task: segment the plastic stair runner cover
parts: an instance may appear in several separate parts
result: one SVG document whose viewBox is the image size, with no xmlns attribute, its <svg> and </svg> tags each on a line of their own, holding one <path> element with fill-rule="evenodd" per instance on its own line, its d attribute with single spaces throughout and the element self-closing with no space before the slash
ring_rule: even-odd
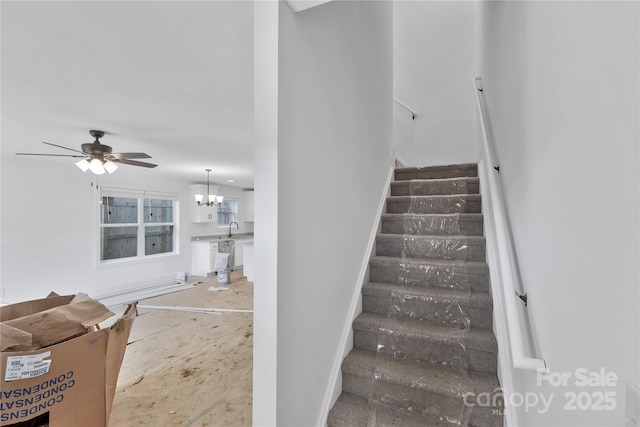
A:
<svg viewBox="0 0 640 427">
<path fill-rule="evenodd" d="M 467 425 L 473 408 L 463 405 L 463 400 L 446 398 L 438 394 L 428 392 L 428 383 L 439 380 L 433 377 L 437 371 L 429 367 L 445 368 L 449 373 L 446 384 L 448 396 L 462 396 L 464 383 L 468 370 L 468 354 L 463 337 L 470 327 L 470 318 L 458 301 L 470 298 L 472 283 L 465 264 L 472 252 L 466 239 L 446 238 L 453 235 L 462 236 L 459 217 L 442 215 L 434 216 L 405 215 L 403 219 L 402 258 L 395 282 L 402 287 L 402 291 L 392 291 L 387 317 L 391 318 L 425 322 L 441 332 L 437 339 L 417 339 L 409 333 L 398 333 L 383 327 L 378 328 L 377 363 L 373 376 L 369 402 L 375 426 L 376 411 L 385 407 L 424 416 L 438 417 L 444 421 L 457 425 Z M 448 213 L 464 213 L 466 199 L 455 197 L 428 198 L 412 196 L 408 214 L 434 211 Z M 412 388 L 401 388 L 390 380 L 386 367 L 389 360 L 425 364 L 424 377 L 412 378 Z M 429 288 L 456 291 L 456 298 L 437 298 L 410 291 L 426 284 Z M 429 192 L 440 194 L 445 190 L 450 193 L 466 193 L 466 182 L 442 182 L 443 189 L 429 188 Z M 425 194 L 424 182 L 410 181 L 409 194 Z M 434 258 L 455 261 L 447 264 L 420 262 L 417 258 Z M 419 235 L 437 235 L 442 238 L 424 239 Z"/>
</svg>

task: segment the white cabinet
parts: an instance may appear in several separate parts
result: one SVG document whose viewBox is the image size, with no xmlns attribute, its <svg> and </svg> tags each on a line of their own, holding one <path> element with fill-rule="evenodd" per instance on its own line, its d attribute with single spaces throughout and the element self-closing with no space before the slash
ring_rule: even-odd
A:
<svg viewBox="0 0 640 427">
<path fill-rule="evenodd" d="M 253 245 L 253 239 L 243 239 L 235 241 L 235 261 L 234 265 L 235 269 L 244 268 L 245 258 L 244 254 L 245 252 L 245 248 L 249 245 Z"/>
<path fill-rule="evenodd" d="M 244 245 L 243 241 L 236 241 L 235 244 L 235 263 L 234 267 L 237 269 L 242 267 L 243 265 L 243 251 Z"/>
<path fill-rule="evenodd" d="M 247 191 L 244 193 L 245 201 L 245 205 L 244 222 L 254 222 L 254 191 Z"/>
<path fill-rule="evenodd" d="M 204 195 L 204 200 L 207 201 L 207 185 L 191 185 L 191 196 L 189 201 L 191 214 L 191 222 L 198 223 L 217 222 L 217 206 L 207 206 L 205 205 L 197 206 L 194 195 L 199 194 Z M 218 187 L 210 187 L 208 191 L 212 194 L 216 194 L 218 190 Z"/>
<path fill-rule="evenodd" d="M 206 277 L 212 275 L 215 271 L 215 262 L 218 251 L 218 242 L 212 242 L 204 240 L 202 241 L 192 241 L 192 269 L 191 274 L 193 275 Z"/>
</svg>

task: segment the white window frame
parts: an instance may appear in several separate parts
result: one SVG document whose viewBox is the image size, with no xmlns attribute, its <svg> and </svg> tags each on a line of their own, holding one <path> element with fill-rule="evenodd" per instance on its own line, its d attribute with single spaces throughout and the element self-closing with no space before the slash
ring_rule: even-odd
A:
<svg viewBox="0 0 640 427">
<path fill-rule="evenodd" d="M 233 200 L 235 203 L 235 213 L 234 211 L 235 218 L 234 222 L 238 222 L 238 217 L 239 199 L 236 197 L 224 197 L 226 198 L 223 200 L 223 204 L 226 199 L 226 201 Z M 230 223 L 222 224 L 220 222 L 219 206 L 216 206 L 216 213 L 218 220 L 218 228 L 228 228 Z"/>
<path fill-rule="evenodd" d="M 124 189 L 102 187 L 99 192 L 97 211 L 97 222 L 96 242 L 95 246 L 96 250 L 94 258 L 98 267 L 103 267 L 126 264 L 154 261 L 161 259 L 175 258 L 180 254 L 179 239 L 180 232 L 179 227 L 179 195 L 174 193 L 167 193 L 152 191 Z M 137 243 L 136 256 L 104 260 L 101 259 L 102 251 L 102 232 L 103 228 L 123 227 L 133 227 L 137 227 Z M 117 197 L 134 198 L 138 200 L 137 205 L 137 223 L 130 223 L 103 224 L 101 216 L 101 204 L 103 197 Z M 173 226 L 173 251 L 148 255 L 145 254 L 145 227 Z M 144 221 L 144 199 L 156 199 L 169 200 L 173 201 L 173 221 L 169 222 L 164 222 L 152 223 Z"/>
</svg>

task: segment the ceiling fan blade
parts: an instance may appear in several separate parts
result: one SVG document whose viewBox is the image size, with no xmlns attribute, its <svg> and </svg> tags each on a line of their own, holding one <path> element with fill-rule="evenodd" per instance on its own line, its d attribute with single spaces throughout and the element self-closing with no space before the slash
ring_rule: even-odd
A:
<svg viewBox="0 0 640 427">
<path fill-rule="evenodd" d="M 109 156 L 115 159 L 130 159 L 147 158 L 151 158 L 151 156 L 145 153 L 137 152 L 132 152 L 130 153 L 113 153 L 109 154 Z"/>
<path fill-rule="evenodd" d="M 85 155 L 71 155 L 55 154 L 51 154 L 31 153 L 15 153 L 16 155 L 20 155 L 39 156 L 47 156 L 64 157 L 83 158 L 88 157 Z"/>
<path fill-rule="evenodd" d="M 111 160 L 114 162 L 131 165 L 149 168 L 153 168 L 158 167 L 156 166 L 158 165 L 149 163 L 132 160 L 122 159 L 115 159 L 115 158 Z"/>
<path fill-rule="evenodd" d="M 42 141 L 44 142 L 42 143 L 49 145 L 64 149 L 76 152 L 83 154 L 85 154 L 81 151 L 70 148 L 55 144 Z"/>
</svg>

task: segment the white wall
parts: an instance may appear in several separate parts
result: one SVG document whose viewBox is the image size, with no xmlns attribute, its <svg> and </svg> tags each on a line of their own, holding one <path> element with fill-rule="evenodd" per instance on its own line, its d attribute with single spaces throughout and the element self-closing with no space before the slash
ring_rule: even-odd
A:
<svg viewBox="0 0 640 427">
<path fill-rule="evenodd" d="M 255 208 L 254 261 L 255 274 L 254 287 L 254 305 L 253 414 L 252 422 L 254 426 L 275 426 L 277 422 L 277 361 L 278 349 L 277 345 L 278 327 L 277 317 L 278 309 L 278 206 L 279 202 L 278 173 L 278 30 L 279 1 L 255 1 L 254 6 L 254 72 L 255 192 L 254 204 Z"/>
<path fill-rule="evenodd" d="M 179 271 L 190 271 L 189 231 L 189 211 L 181 204 L 180 237 L 180 255 L 164 259 L 96 268 L 97 204 L 100 200 L 94 184 L 101 186 L 169 192 L 181 195 L 188 183 L 163 180 L 151 170 L 137 170 L 123 165 L 111 176 L 104 175 L 97 179 L 89 172 L 84 174 L 67 160 L 21 157 L 2 152 L 2 273 L 1 282 L 3 304 L 44 297 L 51 291 L 62 293 L 85 292 L 95 296 L 105 289 L 143 282 L 148 283 L 173 277 Z"/>
<path fill-rule="evenodd" d="M 572 375 L 565 387 L 537 386 L 535 372 L 515 371 L 515 391 L 523 393 L 542 393 L 548 398 L 553 395 L 552 407 L 545 413 L 517 408 L 519 425 L 553 426 L 562 425 L 624 425 L 624 384 L 627 378 L 640 379 L 639 275 L 638 271 L 639 167 L 639 4 L 635 2 L 484 2 L 482 6 L 483 68 L 484 91 L 492 121 L 503 182 L 524 284 L 529 294 L 529 312 L 536 330 L 540 353 L 553 372 L 568 372 Z M 606 391 L 614 392 L 617 405 L 614 411 L 564 410 L 569 398 L 564 394 L 586 392 L 591 397 Z M 597 372 L 601 367 L 619 377 L 615 387 L 577 387 L 575 372 L 578 367 Z"/>
<path fill-rule="evenodd" d="M 176 278 L 177 271 L 190 271 L 190 240 L 191 236 L 226 234 L 229 227 L 218 227 L 215 223 L 197 224 L 190 222 L 190 209 L 196 204 L 191 198 L 188 182 L 164 179 L 154 170 L 145 170 L 122 166 L 114 174 L 97 177 L 89 172 L 84 174 L 67 159 L 46 159 L 16 156 L 12 153 L 2 153 L 2 270 L 1 274 L 2 302 L 8 303 L 44 297 L 51 291 L 62 293 L 84 292 L 96 296 L 123 288 L 155 283 Z M 167 258 L 105 266 L 96 266 L 97 211 L 96 206 L 100 199 L 95 184 L 106 187 L 174 193 L 179 196 L 179 255 Z M 253 231 L 253 224 L 242 221 L 245 205 L 243 189 L 220 186 L 220 195 L 238 198 L 239 230 L 233 229 L 234 234 Z"/>
<path fill-rule="evenodd" d="M 414 121 L 410 113 L 394 102 L 394 136 L 396 155 L 405 165 L 414 166 L 441 165 L 477 161 L 476 150 L 476 115 L 472 88 L 472 77 L 478 73 L 477 59 L 478 45 L 477 14 L 479 2 L 473 1 L 394 1 L 394 42 L 394 96 L 419 113 Z"/>
<path fill-rule="evenodd" d="M 361 267 L 368 254 L 367 243 L 376 220 L 376 212 L 391 163 L 392 117 L 392 6 L 390 2 L 367 2 L 335 1 L 295 14 L 285 3 L 281 3 L 279 12 L 278 165 L 277 384 L 277 426 L 319 425 L 324 418 L 322 405 L 329 386 L 336 353 L 342 347 L 341 334 L 348 319 L 352 296 L 356 288 Z"/>
</svg>

